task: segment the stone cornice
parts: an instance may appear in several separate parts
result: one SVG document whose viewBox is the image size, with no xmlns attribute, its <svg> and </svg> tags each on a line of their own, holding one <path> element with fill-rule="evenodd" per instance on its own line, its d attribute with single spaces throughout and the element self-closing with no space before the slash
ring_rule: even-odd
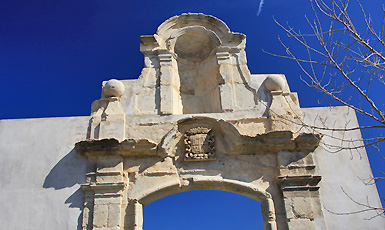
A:
<svg viewBox="0 0 385 230">
<path fill-rule="evenodd" d="M 236 151 L 233 152 L 245 154 L 250 153 L 278 152 L 281 151 L 291 151 L 310 152 L 315 150 L 318 146 L 319 142 L 322 137 L 321 135 L 309 133 L 303 133 L 295 137 L 291 131 L 274 131 L 262 134 L 253 137 L 245 136 L 243 135 L 239 138 L 242 140 L 237 143 L 241 143 L 235 147 Z"/>
<path fill-rule="evenodd" d="M 81 141 L 75 144 L 75 149 L 80 152 L 80 154 L 87 156 L 111 155 L 132 156 L 157 156 L 157 144 L 150 141 L 142 139 L 140 140 L 127 139 L 122 141 L 112 138 L 108 139 L 94 140 L 89 140 Z"/>
<path fill-rule="evenodd" d="M 233 151 L 225 154 L 250 154 L 285 151 L 296 151 L 309 152 L 314 150 L 319 144 L 322 135 L 307 133 L 300 134 L 296 138 L 291 131 L 273 131 L 253 137 L 242 135 L 235 139 L 232 147 Z M 109 155 L 117 155 L 129 157 L 158 156 L 165 156 L 158 151 L 158 144 L 145 139 L 138 140 L 128 139 L 122 141 L 112 138 L 108 139 L 94 140 L 87 140 L 76 143 L 75 148 L 81 154 L 88 157 L 92 156 Z"/>
</svg>

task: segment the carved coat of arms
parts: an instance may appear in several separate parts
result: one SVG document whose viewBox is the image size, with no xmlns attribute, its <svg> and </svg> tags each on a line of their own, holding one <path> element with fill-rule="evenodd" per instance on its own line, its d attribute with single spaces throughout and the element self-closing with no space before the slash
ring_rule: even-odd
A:
<svg viewBox="0 0 385 230">
<path fill-rule="evenodd" d="M 186 132 L 184 136 L 185 152 L 185 161 L 198 161 L 215 160 L 215 142 L 214 135 L 211 129 L 202 127 L 198 127 L 196 128 L 192 128 Z"/>
</svg>

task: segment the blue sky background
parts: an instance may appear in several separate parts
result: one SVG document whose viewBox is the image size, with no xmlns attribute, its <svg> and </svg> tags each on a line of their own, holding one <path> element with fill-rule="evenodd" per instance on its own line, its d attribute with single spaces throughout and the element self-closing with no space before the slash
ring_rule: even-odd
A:
<svg viewBox="0 0 385 230">
<path fill-rule="evenodd" d="M 276 37 L 281 36 L 293 50 L 299 45 L 286 38 L 285 34 L 274 22 L 272 17 L 283 23 L 289 22 L 296 28 L 306 31 L 308 27 L 305 22 L 304 14 L 311 15 L 309 0 L 265 0 L 261 8 L 260 0 L 171 0 L 164 1 L 99 0 L 1 0 L 0 4 L 0 104 L 0 119 L 79 116 L 89 115 L 92 101 L 100 98 L 101 82 L 112 78 L 121 79 L 133 79 L 138 78 L 143 67 L 143 56 L 139 49 L 139 35 L 153 35 L 161 23 L 172 16 L 188 12 L 199 12 L 212 15 L 224 21 L 233 32 L 240 32 L 247 35 L 247 53 L 249 69 L 254 73 L 282 73 L 286 75 L 292 91 L 298 92 L 302 107 L 321 106 L 316 102 L 324 96 L 306 86 L 299 78 L 302 73 L 294 61 L 276 58 L 262 52 L 263 49 L 273 53 L 286 53 Z M 257 208 L 256 202 L 250 199 L 224 192 L 209 193 L 200 191 L 174 195 L 163 199 L 169 199 L 176 205 L 183 205 L 195 197 L 212 197 L 207 203 L 220 207 L 207 213 L 203 210 L 195 211 L 191 214 L 182 213 L 181 206 L 161 205 L 162 199 L 145 208 L 145 230 L 166 228 L 150 228 L 146 221 L 151 213 L 156 216 L 165 215 L 172 216 L 180 214 L 189 223 L 199 223 L 201 215 L 215 215 L 222 212 L 215 220 L 235 219 L 233 215 L 225 216 L 235 210 L 239 212 L 254 213 Z M 370 146 L 367 150 L 371 161 L 374 174 L 384 169 L 384 160 L 379 157 L 379 153 Z M 363 1 L 365 9 L 375 15 L 381 15 L 380 8 L 383 1 L 379 0 Z M 218 221 L 206 229 L 237 229 L 230 224 L 218 228 Z M 380 88 L 370 96 L 383 98 L 384 90 Z M 385 194 L 384 182 L 379 182 L 380 193 Z M 359 115 L 359 121 L 363 124 L 370 122 Z M 241 227 L 240 229 L 255 229 L 255 227 Z M 352 7 L 352 12 L 358 13 L 357 8 Z M 358 19 L 357 26 L 363 26 Z M 327 106 L 330 102 L 324 102 L 323 106 Z M 370 135 L 383 135 L 377 132 Z M 196 227 L 191 229 L 204 229 Z"/>
</svg>

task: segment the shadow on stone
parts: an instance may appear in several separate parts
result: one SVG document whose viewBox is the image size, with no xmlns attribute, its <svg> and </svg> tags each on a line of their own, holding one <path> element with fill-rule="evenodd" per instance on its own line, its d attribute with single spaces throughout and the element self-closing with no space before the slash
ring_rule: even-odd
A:
<svg viewBox="0 0 385 230">
<path fill-rule="evenodd" d="M 263 82 L 262 84 L 258 89 L 256 94 L 260 101 L 265 106 L 265 110 L 263 114 L 264 117 L 268 117 L 269 108 L 270 108 L 272 101 L 271 94 L 270 96 L 270 91 L 266 89 L 266 88 Z"/>
</svg>

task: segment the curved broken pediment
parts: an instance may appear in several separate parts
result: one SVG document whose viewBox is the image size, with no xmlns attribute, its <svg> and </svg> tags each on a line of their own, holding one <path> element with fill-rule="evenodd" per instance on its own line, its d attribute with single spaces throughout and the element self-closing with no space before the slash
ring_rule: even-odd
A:
<svg viewBox="0 0 385 230">
<path fill-rule="evenodd" d="M 250 80 L 251 75 L 246 64 L 245 43 L 247 38 L 243 34 L 231 32 L 224 22 L 212 16 L 201 14 L 188 13 L 170 18 L 159 26 L 157 33 L 151 36 L 141 36 L 141 50 L 145 56 L 145 67 L 140 78 L 145 82 L 156 80 L 156 85 L 144 86 L 136 95 L 136 104 L 135 110 L 137 114 L 148 114 L 155 113 L 161 115 L 186 114 L 215 113 L 231 112 L 249 110 L 257 110 L 262 116 L 264 108 L 258 102 L 257 90 L 251 87 Z M 150 94 L 157 99 L 150 108 L 149 103 L 143 104 L 145 97 L 147 102 Z"/>
<path fill-rule="evenodd" d="M 274 153 L 282 151 L 291 151 L 310 152 L 317 148 L 322 137 L 320 134 L 304 133 L 295 137 L 291 131 L 274 131 L 254 136 L 242 135 L 231 123 L 221 120 L 215 119 L 208 117 L 195 117 L 195 116 L 179 120 L 176 124 L 162 139 L 158 146 L 159 155 L 170 156 L 182 156 L 186 159 L 186 152 L 190 153 L 192 151 L 187 149 L 186 138 L 189 138 L 192 134 L 197 133 L 203 137 L 205 132 L 198 132 L 197 129 L 206 130 L 207 140 L 210 138 L 215 142 L 215 155 L 222 155 L 254 154 L 263 153 Z M 209 158 L 197 159 L 197 161 L 213 160 Z M 205 142 L 201 141 L 202 148 L 204 148 Z M 207 135 L 210 131 L 210 136 Z"/>
</svg>

